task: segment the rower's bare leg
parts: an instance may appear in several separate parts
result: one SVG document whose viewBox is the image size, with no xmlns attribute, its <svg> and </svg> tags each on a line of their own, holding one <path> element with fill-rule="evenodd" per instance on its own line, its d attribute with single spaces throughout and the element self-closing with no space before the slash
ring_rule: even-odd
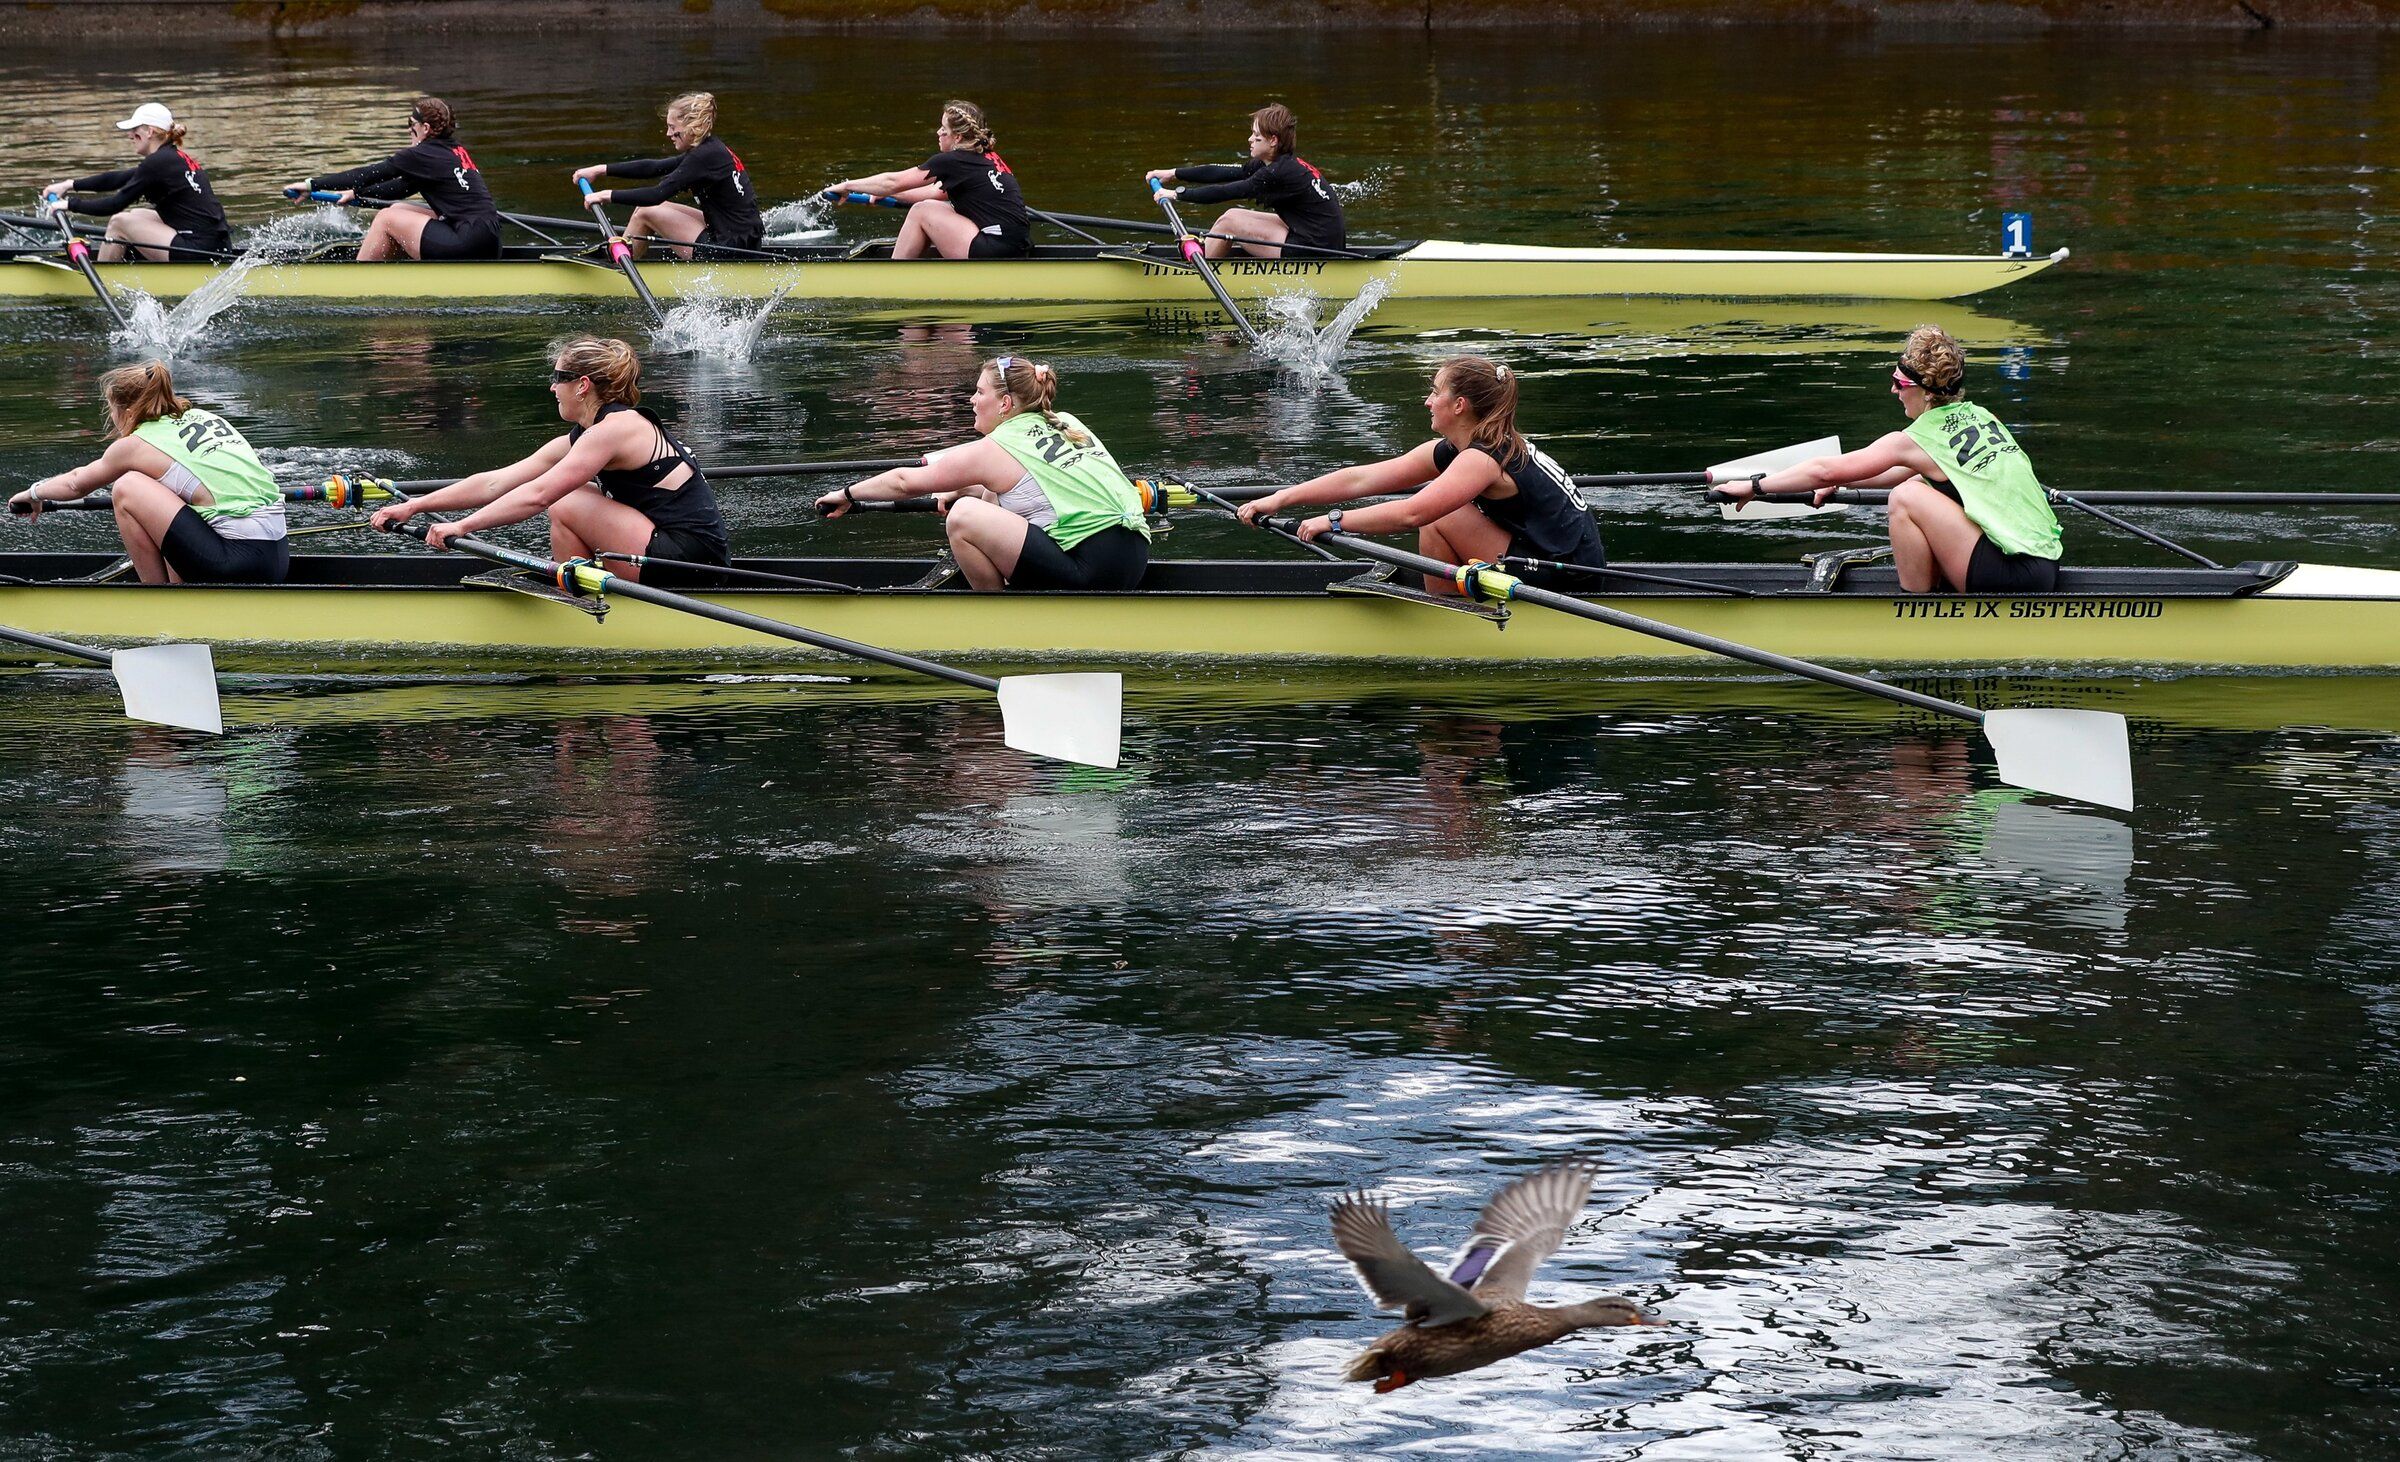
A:
<svg viewBox="0 0 2400 1462">
<path fill-rule="evenodd" d="M 1510 545 L 1509 532 L 1482 513 L 1480 509 L 1470 503 L 1419 529 L 1418 553 L 1456 565 L 1474 561 L 1494 562 L 1506 554 Z M 1456 595 L 1459 591 L 1452 580 L 1427 575 L 1424 582 L 1427 593 Z"/>
<path fill-rule="evenodd" d="M 977 233 L 976 226 L 947 201 L 929 199 L 911 205 L 895 243 L 892 257 L 897 260 L 921 258 L 929 245 L 944 259 L 964 259 L 968 256 Z"/>
<path fill-rule="evenodd" d="M 1236 241 L 1247 256 L 1269 259 L 1281 257 L 1281 245 L 1288 236 L 1288 225 L 1275 213 L 1244 209 L 1227 209 L 1216 221 L 1212 232 L 1233 236 L 1233 239 L 1211 238 L 1205 241 L 1205 255 L 1212 260 L 1226 259 Z"/>
<path fill-rule="evenodd" d="M 1004 590 L 1020 559 L 1029 523 L 1014 512 L 977 498 L 963 497 L 952 504 L 945 521 L 946 534 L 953 556 L 973 589 L 988 592 Z"/>
<path fill-rule="evenodd" d="M 420 204 L 404 203 L 388 207 L 377 213 L 361 243 L 356 257 L 360 261 L 388 260 L 397 254 L 413 260 L 421 257 L 421 242 L 424 231 L 435 216 L 430 209 Z"/>
<path fill-rule="evenodd" d="M 646 554 L 656 526 L 642 513 L 601 493 L 595 486 L 581 487 L 551 505 L 549 512 L 551 557 L 560 560 L 579 557 L 596 560 L 601 552 Z M 639 566 L 612 561 L 602 565 L 608 572 L 638 583 L 642 579 Z"/>
<path fill-rule="evenodd" d="M 1960 505 L 1919 477 L 1914 477 L 1891 488 L 1887 508 L 1894 564 L 1905 593 L 1933 593 L 1946 586 L 1963 593 L 1975 545 L 1982 535 Z"/>
<path fill-rule="evenodd" d="M 705 229 L 705 218 L 699 209 L 688 205 L 669 202 L 639 207 L 631 214 L 623 235 L 637 258 L 646 257 L 647 238 L 655 236 L 671 244 L 684 245 L 671 250 L 678 259 L 688 260 L 694 255 L 690 245 Z"/>
<path fill-rule="evenodd" d="M 164 261 L 175 231 L 164 222 L 154 209 L 127 209 L 111 217 L 96 255 L 100 262 L 118 262 L 127 259 L 129 248 L 138 251 L 141 257 L 153 261 Z"/>
<path fill-rule="evenodd" d="M 113 513 L 126 553 L 142 583 L 152 585 L 181 582 L 164 560 L 162 544 L 175 517 L 186 505 L 183 499 L 157 479 L 143 473 L 129 472 L 120 476 L 111 486 Z"/>
</svg>

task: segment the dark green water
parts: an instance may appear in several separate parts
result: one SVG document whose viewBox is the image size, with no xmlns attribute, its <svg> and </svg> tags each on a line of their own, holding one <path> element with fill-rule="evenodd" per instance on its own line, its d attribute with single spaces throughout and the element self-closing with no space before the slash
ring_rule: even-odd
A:
<svg viewBox="0 0 2400 1462">
<path fill-rule="evenodd" d="M 2314 679 L 1985 686 L 2131 712 L 2144 806 L 2126 820 L 2073 813 L 1998 791 L 1959 730 L 1769 679 L 1135 676 L 1123 773 L 1035 765 L 997 748 L 987 707 L 911 690 L 802 681 L 232 681 L 232 735 L 206 743 L 129 726 L 83 676 L 0 682 L 0 844 L 12 881 L 0 1020 L 0 1454 L 1045 1457 L 1452 1453 L 1671 1458 L 2367 1456 L 2389 1447 L 2394 1405 L 2400 682 Z M 1140 168 L 1229 152 L 1262 85 L 1291 99 L 1362 236 L 1983 250 L 2020 205 L 2071 265 L 1944 317 L 1976 343 L 1977 383 L 2059 486 L 2390 487 L 2393 49 L 2371 41 L 1893 41 L 1734 35 L 1151 41 L 426 42 L 11 59 L 0 167 L 26 185 L 111 161 L 106 122 L 154 90 L 180 109 L 241 222 L 290 176 L 385 149 L 409 88 L 446 94 L 504 200 L 565 213 L 568 166 L 652 148 L 657 99 L 705 83 L 768 198 L 920 155 L 935 102 L 980 97 L 1037 204 L 1138 215 Z M 858 321 L 796 303 L 743 361 L 659 356 L 651 378 L 693 444 L 722 460 L 914 452 L 964 433 L 964 380 L 980 354 L 1041 351 L 1121 457 L 1218 481 L 1314 470 L 1419 440 L 1426 369 L 1462 346 L 1500 350 L 1527 375 L 1527 422 L 1579 470 L 1692 465 L 1815 435 L 1889 430 L 1888 348 L 1920 311 L 1657 313 L 1361 330 L 1329 384 L 1256 368 L 1220 336 L 1106 319 Z M 541 343 L 568 328 L 638 329 L 629 308 L 390 315 L 262 303 L 221 318 L 179 357 L 178 377 L 292 468 L 466 469 L 521 454 L 550 430 Z M 1378 1399 L 1335 1379 L 1375 1322 L 1328 1243 L 1324 1203 L 1353 1183 L 1393 1192 L 1403 1238 L 1444 1253 L 1497 1183 L 1567 1151 L 1598 1157 L 1604 1177 L 1535 1298 L 1630 1293 L 1668 1318 Z M 27 478 L 90 456 L 93 379 L 120 358 L 79 305 L 0 310 L 0 414 Z M 2394 568 L 2388 512 L 2146 517 L 2218 557 L 2311 556 Z M 1724 527 L 1685 502 L 1626 494 L 1605 504 L 1620 555 L 1780 558 L 1829 536 Z M 812 524 L 788 485 L 740 483 L 726 497 L 754 548 L 916 550 L 920 526 Z M 1169 538 L 1180 554 L 1267 550 L 1200 520 Z M 98 542 L 103 526 L 51 518 L 8 543 Z M 2085 561 L 2163 562 L 2070 524 Z"/>
</svg>

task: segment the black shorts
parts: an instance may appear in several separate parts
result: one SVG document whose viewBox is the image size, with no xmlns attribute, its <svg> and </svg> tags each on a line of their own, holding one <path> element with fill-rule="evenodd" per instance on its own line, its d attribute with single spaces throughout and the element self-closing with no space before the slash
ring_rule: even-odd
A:
<svg viewBox="0 0 2400 1462">
<path fill-rule="evenodd" d="M 1007 581 L 1011 590 L 1071 590 L 1124 591 L 1138 588 L 1145 574 L 1149 556 L 1149 541 L 1134 530 L 1120 526 L 1108 527 L 1082 540 L 1073 550 L 1062 550 L 1042 527 L 1030 524 L 1014 571 Z"/>
<path fill-rule="evenodd" d="M 2003 552 L 1987 537 L 1979 537 L 1972 552 L 1964 592 L 1972 594 L 2031 594 L 2056 592 L 2059 580 L 2059 561 L 2033 555 Z"/>
<path fill-rule="evenodd" d="M 175 232 L 167 249 L 168 262 L 221 262 L 232 253 L 232 243 L 229 233 L 206 233 L 185 230 Z"/>
<path fill-rule="evenodd" d="M 735 260 L 753 256 L 762 251 L 763 235 L 744 236 L 730 240 L 719 240 L 712 230 L 704 229 L 692 242 L 692 256 L 695 261 L 722 261 Z"/>
<path fill-rule="evenodd" d="M 290 557 L 287 539 L 230 539 L 222 537 L 188 504 L 177 511 L 160 547 L 165 561 L 185 583 L 282 583 L 288 575 Z"/>
<path fill-rule="evenodd" d="M 1970 558 L 1968 581 L 1959 592 L 1977 594 L 2024 594 L 2056 592 L 2059 561 L 2026 554 L 2012 554 L 1999 549 L 1987 536 L 1979 536 Z M 1953 483 L 1928 481 L 1928 485 L 1963 507 L 1963 497 Z"/>
<path fill-rule="evenodd" d="M 470 224 L 459 226 L 437 217 L 428 222 L 421 237 L 418 256 L 420 260 L 495 260 L 501 256 L 501 238 L 497 224 Z"/>
<path fill-rule="evenodd" d="M 646 556 L 692 563 L 726 566 L 730 564 L 729 546 L 723 539 L 695 534 L 672 528 L 656 527 L 644 552 Z M 702 570 L 644 566 L 640 582 L 662 588 L 698 588 L 723 587 L 723 577 Z"/>
<path fill-rule="evenodd" d="M 1347 250 L 1345 233 L 1321 234 L 1290 227 L 1287 223 L 1286 244 L 1309 250 L 1321 250 L 1341 253 Z M 1304 254 L 1300 257 L 1316 257 Z"/>
<path fill-rule="evenodd" d="M 999 234 L 978 231 L 971 242 L 968 259 L 1025 257 L 1031 253 L 1030 231 L 1006 232 Z"/>
<path fill-rule="evenodd" d="M 1511 570 L 1526 584 L 1559 592 L 1590 592 L 1600 585 L 1600 574 L 1586 574 L 1544 569 Z M 1605 569 L 1606 560 L 1604 551 L 1591 556 L 1560 559 L 1553 555 L 1541 553 L 1523 534 L 1511 534 L 1506 555 L 1511 558 L 1538 558 L 1558 562 L 1571 562 L 1595 569 Z"/>
</svg>

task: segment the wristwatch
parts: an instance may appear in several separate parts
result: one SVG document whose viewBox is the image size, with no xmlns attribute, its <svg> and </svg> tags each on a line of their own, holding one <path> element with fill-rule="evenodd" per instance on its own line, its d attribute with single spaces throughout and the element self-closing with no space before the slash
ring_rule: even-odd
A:
<svg viewBox="0 0 2400 1462">
<path fill-rule="evenodd" d="M 1345 531 L 1343 527 L 1343 510 L 1337 507 L 1330 510 L 1327 515 L 1329 531 L 1336 533 L 1341 533 Z"/>
</svg>

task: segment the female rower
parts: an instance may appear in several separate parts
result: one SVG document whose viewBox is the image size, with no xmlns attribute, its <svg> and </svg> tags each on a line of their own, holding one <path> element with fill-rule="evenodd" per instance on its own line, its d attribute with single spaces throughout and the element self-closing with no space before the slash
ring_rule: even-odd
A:
<svg viewBox="0 0 2400 1462">
<path fill-rule="evenodd" d="M 647 237 L 655 235 L 677 246 L 678 258 L 718 258 L 758 251 L 764 239 L 764 225 L 742 161 L 715 133 L 716 100 L 711 92 L 693 92 L 676 97 L 665 110 L 666 134 L 678 156 L 588 166 L 577 170 L 572 178 L 597 180 L 607 176 L 663 180 L 651 188 L 596 190 L 587 201 L 601 205 L 614 201 L 635 207 L 623 234 L 637 256 L 645 255 Z M 668 201 L 677 194 L 689 191 L 698 206 Z"/>
<path fill-rule="evenodd" d="M 1309 518 L 1298 531 L 1311 541 L 1327 531 L 1382 535 L 1416 528 L 1420 553 L 1454 564 L 1524 558 L 1597 570 L 1607 565 L 1602 540 L 1587 505 L 1564 469 L 1528 441 L 1517 429 L 1518 381 L 1510 368 L 1483 357 L 1458 355 L 1438 367 L 1425 403 L 1437 439 L 1386 461 L 1335 470 L 1241 506 L 1244 523 L 1289 507 L 1335 503 L 1413 490 L 1407 498 Z M 1526 566 L 1519 576 L 1529 583 L 1569 590 L 1590 585 L 1592 576 L 1561 569 Z M 1458 593 L 1450 579 L 1426 576 L 1428 593 Z"/>
<path fill-rule="evenodd" d="M 836 183 L 828 192 L 858 192 L 896 198 L 912 205 L 893 247 L 893 259 L 921 258 L 929 244 L 945 259 L 1022 257 L 1030 252 L 1030 216 L 1015 175 L 999 155 L 982 111 L 971 103 L 954 99 L 943 106 L 936 129 L 938 151 L 917 167 Z"/>
<path fill-rule="evenodd" d="M 134 167 L 49 184 L 44 191 L 64 199 L 67 212 L 110 219 L 97 257 L 103 262 L 123 261 L 129 248 L 150 261 L 204 262 L 230 255 L 232 244 L 228 220 L 200 163 L 181 147 L 187 134 L 163 104 L 143 103 L 116 128 L 129 133 L 138 162 Z M 78 199 L 71 195 L 96 193 L 109 196 Z M 139 199 L 149 207 L 131 207 Z"/>
<path fill-rule="evenodd" d="M 280 583 L 290 566 L 282 493 L 247 441 L 229 422 L 177 395 L 167 365 L 155 362 L 112 370 L 102 379 L 103 391 L 114 440 L 96 461 L 35 483 L 11 499 L 12 512 L 38 515 L 45 503 L 78 499 L 107 486 L 127 556 L 143 583 Z"/>
<path fill-rule="evenodd" d="M 1945 589 L 1980 595 L 2055 592 L 2062 553 L 2062 530 L 2028 459 L 2004 424 L 1963 397 L 1964 352 L 1942 329 L 1928 324 L 1908 336 L 1890 385 L 1910 424 L 1855 452 L 1810 460 L 1752 483 L 1731 484 L 1718 490 L 1738 504 L 1762 493 L 1811 491 L 1819 504 L 1841 486 L 1888 487 L 1889 536 L 1900 584 L 1907 593 L 1929 593 Z"/>
<path fill-rule="evenodd" d="M 1098 438 L 1072 415 L 1056 410 L 1057 378 L 1051 367 L 1004 354 L 978 371 L 969 403 L 980 440 L 940 452 L 925 465 L 888 471 L 819 498 L 817 511 L 833 518 L 862 503 L 933 495 L 943 511 L 950 550 L 974 589 L 1010 589 L 1130 590 L 1139 586 L 1148 565 L 1149 537 L 1140 494 Z"/>
<path fill-rule="evenodd" d="M 595 559 L 604 553 L 648 556 L 682 565 L 724 566 L 730 563 L 729 531 L 701 468 L 652 411 L 638 406 L 640 365 L 631 346 L 622 340 L 581 337 L 562 342 L 552 350 L 551 392 L 567 431 L 515 464 L 478 474 L 374 513 L 373 526 L 386 532 L 418 513 L 457 508 L 474 509 L 463 518 L 430 525 L 425 542 L 438 549 L 456 537 L 515 523 L 548 512 L 551 557 Z M 707 584 L 716 578 L 704 568 L 611 563 L 608 571 L 635 582 Z"/>
<path fill-rule="evenodd" d="M 295 196 L 322 189 L 339 190 L 341 203 L 360 197 L 396 199 L 419 193 L 425 202 L 389 207 L 378 211 L 355 256 L 362 261 L 385 260 L 397 253 L 419 260 L 497 259 L 501 250 L 501 217 L 468 150 L 456 139 L 453 109 L 437 98 L 419 97 L 412 103 L 408 120 L 410 144 L 382 162 L 301 180 L 284 191 Z"/>
<path fill-rule="evenodd" d="M 1279 258 L 1286 243 L 1316 253 L 1346 250 L 1346 231 L 1341 204 L 1319 170 L 1296 154 L 1296 117 L 1286 106 L 1274 103 L 1252 113 L 1248 144 L 1251 160 L 1242 165 L 1202 165 L 1153 170 L 1146 175 L 1151 180 L 1203 186 L 1166 188 L 1161 196 L 1200 205 L 1253 197 L 1272 212 L 1231 208 L 1219 216 L 1214 232 L 1234 238 L 1212 237 L 1206 241 L 1207 258 L 1224 259 L 1235 244 L 1254 257 Z"/>
</svg>

